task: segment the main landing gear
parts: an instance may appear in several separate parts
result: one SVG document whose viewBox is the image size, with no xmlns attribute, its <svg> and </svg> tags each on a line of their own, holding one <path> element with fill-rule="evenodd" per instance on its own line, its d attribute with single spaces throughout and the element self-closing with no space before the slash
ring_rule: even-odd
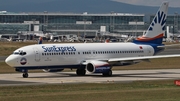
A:
<svg viewBox="0 0 180 101">
<path fill-rule="evenodd" d="M 77 69 L 76 72 L 77 75 L 80 76 L 84 76 L 86 74 L 86 70 L 84 69 Z"/>
<path fill-rule="evenodd" d="M 77 75 L 80 76 L 84 76 L 86 74 L 86 70 L 84 69 L 77 69 L 76 72 Z M 112 70 L 111 69 L 106 72 L 104 72 L 101 74 L 105 77 L 109 77 L 112 76 Z"/>
<path fill-rule="evenodd" d="M 111 69 L 107 72 L 103 73 L 102 72 L 103 76 L 108 77 L 112 76 L 112 70 Z"/>
</svg>

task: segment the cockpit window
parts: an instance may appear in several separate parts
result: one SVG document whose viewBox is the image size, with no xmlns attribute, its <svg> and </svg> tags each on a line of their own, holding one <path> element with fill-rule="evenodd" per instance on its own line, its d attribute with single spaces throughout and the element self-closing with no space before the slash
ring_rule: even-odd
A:
<svg viewBox="0 0 180 101">
<path fill-rule="evenodd" d="M 16 55 L 19 55 L 19 52 L 15 52 L 12 54 Z"/>
<path fill-rule="evenodd" d="M 15 52 L 12 54 L 17 55 L 26 55 L 26 52 L 20 51 L 19 52 Z"/>
<path fill-rule="evenodd" d="M 26 55 L 26 52 L 20 52 L 20 55 Z"/>
</svg>

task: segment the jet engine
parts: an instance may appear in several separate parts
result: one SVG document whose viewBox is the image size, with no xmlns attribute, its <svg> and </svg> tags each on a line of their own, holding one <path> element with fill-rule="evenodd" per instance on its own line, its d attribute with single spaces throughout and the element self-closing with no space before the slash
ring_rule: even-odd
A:
<svg viewBox="0 0 180 101">
<path fill-rule="evenodd" d="M 89 62 L 86 66 L 86 70 L 91 73 L 105 73 L 109 72 L 110 68 L 111 70 L 111 65 L 110 67 L 109 63 L 101 61 L 93 61 Z"/>
<path fill-rule="evenodd" d="M 44 72 L 60 72 L 64 70 L 65 69 L 43 69 Z"/>
</svg>

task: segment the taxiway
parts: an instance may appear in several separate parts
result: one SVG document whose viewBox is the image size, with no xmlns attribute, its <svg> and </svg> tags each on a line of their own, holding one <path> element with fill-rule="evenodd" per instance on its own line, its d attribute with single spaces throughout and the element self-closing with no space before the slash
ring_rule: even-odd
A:
<svg viewBox="0 0 180 101">
<path fill-rule="evenodd" d="M 180 69 L 158 69 L 156 70 L 127 70 L 117 71 L 113 71 L 113 76 L 111 77 L 104 77 L 100 74 L 88 74 L 85 76 L 76 76 L 75 72 L 69 72 L 51 73 L 29 73 L 29 78 L 22 78 L 21 73 L 4 74 L 0 74 L 0 86 L 10 86 L 31 85 L 50 84 L 63 84 L 82 83 L 124 83 L 136 81 L 149 80 L 166 80 L 170 79 L 172 80 L 176 80 L 180 79 Z"/>
</svg>

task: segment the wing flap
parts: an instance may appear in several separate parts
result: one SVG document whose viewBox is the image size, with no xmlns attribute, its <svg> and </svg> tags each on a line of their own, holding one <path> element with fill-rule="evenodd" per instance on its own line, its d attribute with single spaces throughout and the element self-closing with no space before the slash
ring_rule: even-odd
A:
<svg viewBox="0 0 180 101">
<path fill-rule="evenodd" d="M 114 62 L 129 61 L 139 61 L 137 60 L 144 61 L 149 61 L 149 59 L 165 58 L 176 57 L 180 57 L 180 54 L 176 54 L 172 55 L 163 55 L 151 56 L 137 57 L 132 57 L 118 58 L 104 59 L 98 59 L 92 60 L 94 59 L 90 60 L 86 60 L 81 62 L 82 65 L 87 65 L 89 62 L 94 61 L 102 61 L 110 63 Z"/>
<path fill-rule="evenodd" d="M 109 59 L 93 59 L 89 60 L 85 60 L 80 63 L 83 65 L 87 65 L 89 62 L 94 61 L 99 61 L 108 62 Z"/>
<path fill-rule="evenodd" d="M 134 57 L 120 58 L 113 58 L 108 60 L 108 62 L 113 62 L 124 61 L 137 60 L 146 60 L 150 59 L 163 58 L 176 57 L 180 57 L 180 54 L 177 54 L 173 55 L 165 55 L 151 56 L 138 57 Z"/>
</svg>

